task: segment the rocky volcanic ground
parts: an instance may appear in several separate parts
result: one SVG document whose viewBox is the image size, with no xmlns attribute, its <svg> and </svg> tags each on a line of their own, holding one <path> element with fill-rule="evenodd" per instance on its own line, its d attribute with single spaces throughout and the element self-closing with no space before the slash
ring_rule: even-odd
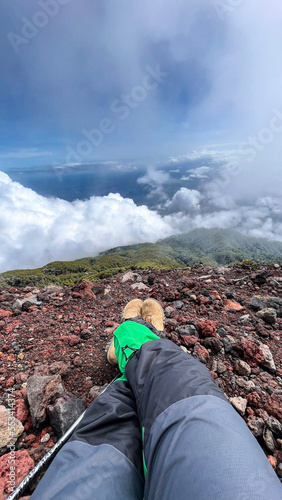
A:
<svg viewBox="0 0 282 500">
<path fill-rule="evenodd" d="M 15 481 L 17 485 L 54 444 L 66 429 L 117 374 L 117 370 L 105 363 L 105 348 L 119 322 L 121 311 L 129 300 L 137 297 L 143 299 L 153 297 L 160 301 L 165 311 L 167 337 L 206 365 L 215 381 L 244 419 L 262 447 L 278 476 L 282 478 L 282 266 L 276 264 L 256 269 L 239 265 L 228 268 L 209 269 L 202 266 L 192 269 L 130 272 L 97 284 L 86 282 L 70 287 L 48 286 L 42 289 L 28 287 L 23 289 L 13 288 L 0 290 L 0 496 L 0 500 L 6 500 L 10 484 L 9 467 L 11 437 L 15 438 Z M 17 417 L 10 433 L 8 424 L 10 415 Z"/>
</svg>

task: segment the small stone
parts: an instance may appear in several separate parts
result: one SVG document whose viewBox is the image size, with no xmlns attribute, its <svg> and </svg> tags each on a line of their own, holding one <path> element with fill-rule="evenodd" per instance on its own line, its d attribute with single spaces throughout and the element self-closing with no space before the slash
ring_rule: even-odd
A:
<svg viewBox="0 0 282 500">
<path fill-rule="evenodd" d="M 243 325 L 245 325 L 249 322 L 250 318 L 250 314 L 248 314 L 241 316 L 239 319 L 239 323 Z"/>
<path fill-rule="evenodd" d="M 174 302 L 174 305 L 176 309 L 183 309 L 181 308 L 185 305 L 184 304 L 182 301 L 178 300 Z"/>
<path fill-rule="evenodd" d="M 264 420 L 261 418 L 256 417 L 252 416 L 249 416 L 247 422 L 247 424 L 252 433 L 255 437 L 259 437 L 263 435 L 264 424 Z"/>
<path fill-rule="evenodd" d="M 233 348 L 236 343 L 236 341 L 232 336 L 228 335 L 226 337 L 222 338 L 222 343 L 226 354 L 231 352 Z"/>
<path fill-rule="evenodd" d="M 136 290 L 136 289 L 140 291 L 144 291 L 149 290 L 149 287 L 143 283 L 141 282 L 133 284 L 131 286 L 132 289 Z"/>
<path fill-rule="evenodd" d="M 250 406 L 257 407 L 259 406 L 261 402 L 261 398 L 257 392 L 251 392 L 251 393 L 247 395 L 247 400 Z"/>
<path fill-rule="evenodd" d="M 223 362 L 219 361 L 217 364 L 217 372 L 220 374 L 225 373 L 227 371 L 227 367 L 226 366 Z"/>
<path fill-rule="evenodd" d="M 21 384 L 27 381 L 28 376 L 27 373 L 23 372 L 20 372 L 15 375 L 15 380 L 17 384 Z"/>
<path fill-rule="evenodd" d="M 267 457 L 270 464 L 273 468 L 275 470 L 277 466 L 277 459 L 273 456 L 269 456 Z"/>
<path fill-rule="evenodd" d="M 233 406 L 238 412 L 241 416 L 244 416 L 246 411 L 247 403 L 247 399 L 240 397 L 232 397 L 234 398 L 230 398 L 230 401 Z"/>
<path fill-rule="evenodd" d="M 269 348 L 266 344 L 260 344 L 260 346 L 259 346 L 263 354 L 264 358 L 264 359 L 261 363 L 262 366 L 271 372 L 274 373 L 276 372 L 276 366 L 271 352 Z"/>
<path fill-rule="evenodd" d="M 256 387 L 254 382 L 250 380 L 246 380 L 242 378 L 237 378 L 236 382 L 238 386 L 244 388 L 246 392 L 250 392 L 256 388 L 254 387 Z"/>
<path fill-rule="evenodd" d="M 277 310 L 279 317 L 282 317 L 282 298 L 278 297 L 268 297 L 267 300 L 267 307 L 273 308 L 273 309 Z"/>
<path fill-rule="evenodd" d="M 22 423 L 24 423 L 27 421 L 29 414 L 29 410 L 26 403 L 24 399 L 17 399 L 15 403 L 15 415 L 18 420 Z"/>
<path fill-rule="evenodd" d="M 274 437 L 269 427 L 267 426 L 265 426 L 263 432 L 263 438 L 264 442 L 270 452 L 275 452 L 277 448 Z"/>
<path fill-rule="evenodd" d="M 176 333 L 177 333 L 182 336 L 191 336 L 198 337 L 197 329 L 196 329 L 194 325 L 191 325 L 190 324 L 186 325 L 180 326 L 176 328 Z"/>
<path fill-rule="evenodd" d="M 200 343 L 196 343 L 194 348 L 193 355 L 193 356 L 201 362 L 205 364 L 208 362 L 209 358 L 209 354 L 206 348 L 201 345 Z"/>
<path fill-rule="evenodd" d="M 241 349 L 242 347 L 244 353 L 244 357 L 249 364 L 251 366 L 255 368 L 259 364 L 264 360 L 264 356 L 262 351 L 255 343 L 248 340 L 241 339 Z"/>
<path fill-rule="evenodd" d="M 90 331 L 92 330 L 87 329 L 83 329 L 82 331 L 81 329 L 80 336 L 83 340 L 87 340 L 91 338 L 93 334 L 94 333 Z"/>
<path fill-rule="evenodd" d="M 228 310 L 233 311 L 241 311 L 245 308 L 239 304 L 240 303 L 229 301 L 231 300 L 225 300 L 224 303 L 225 306 Z"/>
<path fill-rule="evenodd" d="M 75 366 L 79 367 L 83 365 L 83 362 L 80 356 L 76 356 L 73 360 L 73 362 L 74 366 Z"/>
<path fill-rule="evenodd" d="M 78 418 L 82 414 L 86 407 L 86 404 L 84 400 L 79 398 L 70 397 L 64 394 L 56 400 L 55 405 L 48 405 L 48 413 L 51 425 L 59 438 L 63 436 L 65 433 Z"/>
<path fill-rule="evenodd" d="M 93 400 L 97 398 L 103 391 L 107 386 L 107 384 L 106 384 L 102 386 L 98 386 L 96 385 L 92 386 L 89 392 L 89 394 L 93 399 Z"/>
<path fill-rule="evenodd" d="M 203 342 L 203 344 L 206 348 L 211 350 L 212 352 L 212 353 L 216 354 L 221 351 L 222 345 L 220 339 L 212 337 L 206 337 Z"/>
<path fill-rule="evenodd" d="M 34 375 L 28 379 L 27 384 L 27 396 L 30 408 L 30 411 L 33 425 L 35 428 L 45 420 L 46 416 L 46 411 L 47 407 L 50 403 L 52 398 L 57 394 L 63 392 L 62 381 L 60 375 L 46 376 L 40 376 Z"/>
<path fill-rule="evenodd" d="M 0 406 L 0 449 L 5 447 L 9 444 L 12 444 L 17 441 L 18 437 L 23 433 L 24 429 L 23 425 L 18 419 L 13 416 L 13 405 L 11 402 L 10 413 L 4 406 Z M 9 398 L 8 401 L 12 401 L 14 400 Z"/>
<path fill-rule="evenodd" d="M 182 344 L 183 344 L 187 347 L 193 347 L 199 340 L 200 339 L 194 336 L 181 336 L 181 340 Z"/>
<path fill-rule="evenodd" d="M 282 439 L 282 424 L 275 418 L 271 416 L 266 419 L 266 424 L 277 438 L 278 438 Z"/>
<path fill-rule="evenodd" d="M 216 332 L 216 323 L 213 321 L 209 320 L 205 320 L 198 323 L 198 327 L 202 337 L 218 337 L 217 333 Z"/>
<path fill-rule="evenodd" d="M 175 310 L 172 306 L 167 306 L 164 311 L 166 317 L 169 318 L 171 315 L 172 314 L 176 311 Z"/>
<path fill-rule="evenodd" d="M 266 307 L 266 303 L 264 299 L 262 297 L 258 296 L 254 296 L 251 298 L 250 305 L 255 311 L 257 311 L 263 309 Z"/>
<path fill-rule="evenodd" d="M 153 273 L 149 274 L 149 275 L 147 279 L 147 281 L 150 287 L 151 286 L 154 284 L 156 277 L 157 276 Z"/>
<path fill-rule="evenodd" d="M 50 364 L 49 368 L 49 372 L 52 374 L 58 374 L 62 376 L 64 376 L 68 373 L 70 369 L 70 365 L 68 362 L 66 363 L 62 361 L 55 361 L 55 362 Z"/>
<path fill-rule="evenodd" d="M 68 342 L 71 347 L 72 347 L 80 343 L 81 341 L 80 337 L 76 335 L 71 335 L 69 336 L 68 337 Z"/>
<path fill-rule="evenodd" d="M 7 389 L 13 387 L 13 386 L 15 382 L 14 377 L 9 377 L 7 381 L 6 382 L 6 387 Z"/>
<path fill-rule="evenodd" d="M 73 297 L 80 298 L 86 301 L 90 301 L 96 300 L 96 297 L 93 291 L 93 288 L 95 284 L 87 280 L 77 284 L 72 288 L 73 292 L 72 293 Z"/>
<path fill-rule="evenodd" d="M 236 360 L 234 365 L 235 369 L 236 372 L 240 375 L 245 376 L 249 376 L 251 373 L 251 368 L 249 365 L 249 364 L 242 360 Z"/>
<path fill-rule="evenodd" d="M 261 310 L 257 313 L 258 317 L 264 320 L 266 323 L 271 325 L 276 323 L 277 319 L 277 314 L 275 310 L 275 309 L 270 308 L 266 308 Z"/>
<path fill-rule="evenodd" d="M 16 451 L 14 457 L 16 470 L 15 479 L 15 489 L 21 482 L 29 473 L 34 467 L 34 462 L 27 451 L 28 450 L 19 450 L 21 451 Z M 11 467 L 11 454 L 7 453 L 0 458 L 0 468 L 1 472 L 0 483 L 1 488 L 0 492 L 1 496 L 1 499 L 7 498 L 7 496 L 12 492 L 9 489 L 11 485 L 10 481 Z"/>
<path fill-rule="evenodd" d="M 47 433 L 41 438 L 40 442 L 43 443 L 47 443 L 50 439 L 50 435 L 51 434 Z"/>
<path fill-rule="evenodd" d="M 139 275 L 138 274 L 131 271 L 130 271 L 126 273 L 125 273 L 122 278 L 121 281 L 122 283 L 126 283 L 128 281 L 136 281 Z"/>
<path fill-rule="evenodd" d="M 276 388 L 268 400 L 265 406 L 265 410 L 271 415 L 278 419 L 280 421 L 282 421 L 282 388 Z"/>
<path fill-rule="evenodd" d="M 12 312 L 0 309 L 0 320 L 5 319 L 11 316 L 12 316 Z"/>
<path fill-rule="evenodd" d="M 261 273 L 257 273 L 253 278 L 252 276 L 252 280 L 256 285 L 261 286 L 265 284 L 267 280 L 267 273 L 265 272 L 259 272 Z"/>
<path fill-rule="evenodd" d="M 223 338 L 227 336 L 227 334 L 226 330 L 222 327 L 218 329 L 217 332 L 220 337 Z"/>
<path fill-rule="evenodd" d="M 212 290 L 214 291 L 210 291 L 210 295 L 216 300 L 221 300 L 221 298 L 219 294 L 216 290 Z"/>
</svg>

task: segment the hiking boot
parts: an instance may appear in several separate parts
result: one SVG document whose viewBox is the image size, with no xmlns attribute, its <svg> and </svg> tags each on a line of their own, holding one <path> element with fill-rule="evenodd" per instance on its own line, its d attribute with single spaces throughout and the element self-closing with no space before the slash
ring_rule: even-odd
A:
<svg viewBox="0 0 282 500">
<path fill-rule="evenodd" d="M 121 321 L 123 321 L 136 318 L 137 317 L 141 317 L 143 302 L 139 299 L 134 299 L 129 302 L 125 307 L 122 313 L 121 317 Z"/>
<path fill-rule="evenodd" d="M 145 300 L 142 306 L 142 319 L 147 322 L 152 324 L 159 332 L 163 332 L 164 330 L 164 315 L 163 310 L 161 306 L 158 301 L 155 300 L 150 298 Z"/>
<path fill-rule="evenodd" d="M 123 322 L 127 320 L 133 319 L 138 317 L 141 318 L 141 313 L 143 302 L 139 299 L 134 299 L 127 304 L 124 309 L 121 317 L 121 321 Z M 118 365 L 118 360 L 115 351 L 114 343 L 114 339 L 112 339 L 108 345 L 106 347 L 106 358 L 108 362 L 112 365 Z"/>
</svg>

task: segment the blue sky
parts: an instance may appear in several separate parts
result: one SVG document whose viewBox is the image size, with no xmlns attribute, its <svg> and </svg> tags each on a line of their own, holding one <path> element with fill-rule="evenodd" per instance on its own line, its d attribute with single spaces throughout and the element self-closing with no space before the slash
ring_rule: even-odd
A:
<svg viewBox="0 0 282 500">
<path fill-rule="evenodd" d="M 166 0 L 157 2 L 120 0 L 92 1 L 58 0 L 2 2 L 0 23 L 1 37 L 0 59 L 1 63 L 0 99 L 1 103 L 0 128 L 1 143 L 0 166 L 25 166 L 65 161 L 67 145 L 74 148 L 85 138 L 82 131 L 96 129 L 103 118 L 110 118 L 116 124 L 114 132 L 104 136 L 102 143 L 82 159 L 134 158 L 183 154 L 198 146 L 215 143 L 240 142 L 253 126 L 253 97 L 265 92 L 265 83 L 270 90 L 271 83 L 263 71 L 262 64 L 271 57 L 271 64 L 280 62 L 280 49 L 273 43 L 270 47 L 264 46 L 265 54 L 253 52 L 253 44 L 259 39 L 261 24 L 265 11 L 261 2 L 243 1 L 235 8 L 230 0 L 224 0 L 227 9 L 219 9 L 213 1 Z M 124 121 L 112 110 L 112 103 L 133 92 L 136 86 L 141 86 L 148 67 L 154 69 L 158 66 L 168 75 L 155 89 L 148 91 L 146 97 L 133 108 Z M 273 6 L 281 13 L 280 3 L 272 1 Z M 256 116 L 258 128 L 262 116 Z M 269 19 L 264 28 L 269 32 Z M 257 67 L 260 77 L 255 82 Z M 251 36 L 247 29 L 253 29 Z"/>
<path fill-rule="evenodd" d="M 198 227 L 233 227 L 247 234 L 282 240 L 282 68 L 281 61 L 282 39 L 282 0 L 154 0 L 3 0 L 0 7 L 0 260 L 0 270 L 41 265 L 52 260 L 84 257 L 119 245 L 148 241 Z M 112 177 L 111 192 L 94 190 L 78 200 L 61 194 L 67 189 L 66 175 L 79 175 L 86 169 L 94 170 L 98 163 L 106 175 L 110 168 Z M 25 184 L 19 176 L 35 167 L 43 170 L 35 182 L 45 179 L 44 190 Z M 125 190 L 119 188 L 123 179 L 119 173 L 132 170 Z M 48 187 L 57 184 L 57 192 L 47 192 L 45 171 L 49 167 Z M 17 178 L 13 177 L 14 170 L 19 170 Z"/>
</svg>

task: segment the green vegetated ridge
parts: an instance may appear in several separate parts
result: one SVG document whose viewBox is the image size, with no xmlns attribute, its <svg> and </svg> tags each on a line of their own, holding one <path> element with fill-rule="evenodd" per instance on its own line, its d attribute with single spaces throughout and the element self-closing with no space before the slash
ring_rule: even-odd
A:
<svg viewBox="0 0 282 500">
<path fill-rule="evenodd" d="M 43 286 L 48 284 L 71 285 L 84 280 L 99 281 L 130 269 L 135 270 L 152 268 L 159 269 L 192 266 L 200 263 L 210 266 L 226 265 L 237 262 L 243 262 L 246 258 L 259 263 L 282 262 L 282 243 L 260 238 L 249 237 L 231 229 L 205 229 L 201 228 L 185 233 L 173 236 L 159 241 L 155 244 L 141 244 L 115 248 L 101 254 L 97 257 L 84 258 L 73 261 L 63 261 L 53 262 L 41 268 L 30 270 L 22 270 L 10 271 L 0 274 L 0 286 L 15 286 L 38 285 Z"/>
</svg>

